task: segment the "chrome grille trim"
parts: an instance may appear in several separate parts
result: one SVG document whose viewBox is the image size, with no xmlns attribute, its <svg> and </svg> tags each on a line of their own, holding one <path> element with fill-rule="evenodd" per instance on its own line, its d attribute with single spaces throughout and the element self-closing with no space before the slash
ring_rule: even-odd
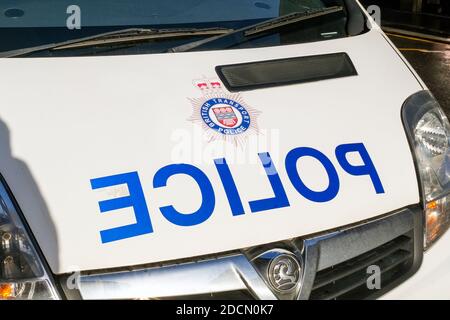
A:
<svg viewBox="0 0 450 320">
<path fill-rule="evenodd" d="M 398 279 L 370 297 L 375 298 L 394 287 L 416 272 L 421 263 L 423 254 L 423 214 L 419 206 L 402 209 L 373 220 L 308 237 L 302 237 L 245 249 L 240 252 L 191 259 L 192 261 L 147 267 L 139 266 L 126 268 L 82 273 L 79 279 L 79 290 L 68 292 L 63 282 L 67 275 L 61 277 L 61 284 L 68 297 L 88 299 L 129 299 L 150 298 L 159 299 L 179 297 L 192 297 L 218 293 L 245 291 L 255 298 L 269 300 L 277 299 L 277 295 L 270 288 L 265 274 L 254 265 L 254 258 L 262 252 L 276 248 L 285 248 L 305 261 L 303 272 L 303 283 L 296 299 L 308 300 L 315 284 L 316 273 L 352 259 L 386 244 L 408 232 L 412 234 L 413 250 L 410 269 Z"/>
<path fill-rule="evenodd" d="M 80 294 L 83 299 L 131 299 L 152 297 L 157 298 L 180 296 L 188 296 L 239 290 L 249 290 L 256 299 L 272 300 L 276 299 L 274 295 L 261 279 L 253 267 L 244 255 L 240 254 L 216 259 L 170 266 L 105 274 L 86 276 L 81 276 L 79 287 Z"/>
</svg>

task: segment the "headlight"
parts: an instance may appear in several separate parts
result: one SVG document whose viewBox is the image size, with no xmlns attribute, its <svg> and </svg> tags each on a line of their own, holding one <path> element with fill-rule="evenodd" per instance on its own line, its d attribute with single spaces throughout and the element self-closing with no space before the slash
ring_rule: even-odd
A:
<svg viewBox="0 0 450 320">
<path fill-rule="evenodd" d="M 55 299 L 59 298 L 47 271 L 34 246 L 30 236 L 13 201 L 9 195 L 9 192 L 2 179 L 0 179 L 0 284 L 0 300 L 9 299 Z"/>
<path fill-rule="evenodd" d="M 450 128 L 449 122 L 439 105 L 430 92 L 426 91 L 421 91 L 408 98 L 403 107 L 403 119 L 410 142 L 415 154 L 417 169 L 419 173 L 421 185 L 426 226 L 425 235 L 425 248 L 427 248 L 437 240 L 450 226 L 450 154 L 449 150 Z"/>
</svg>

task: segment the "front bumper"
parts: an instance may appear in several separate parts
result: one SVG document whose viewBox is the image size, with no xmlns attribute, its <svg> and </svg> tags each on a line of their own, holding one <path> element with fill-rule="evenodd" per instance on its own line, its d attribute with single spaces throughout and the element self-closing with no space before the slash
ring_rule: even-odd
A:
<svg viewBox="0 0 450 320">
<path fill-rule="evenodd" d="M 410 278 L 381 297 L 381 299 L 403 300 L 416 299 L 428 299 L 426 300 L 437 299 L 442 300 L 450 299 L 450 232 L 447 232 L 443 237 L 434 244 L 424 255 L 422 265 L 418 271 Z"/>
<path fill-rule="evenodd" d="M 77 290 L 67 287 L 67 275 L 60 278 L 61 285 L 69 299 L 176 299 L 180 298 L 201 299 L 208 297 L 218 298 L 226 300 L 247 298 L 266 299 L 371 299 L 376 298 L 400 284 L 417 271 L 421 263 L 423 255 L 423 241 L 422 210 L 417 206 L 412 206 L 373 220 L 308 237 L 292 239 L 259 247 L 245 249 L 241 251 L 212 257 L 201 257 L 195 260 L 172 262 L 166 264 L 130 267 L 125 269 L 103 270 L 81 272 Z M 304 264 L 298 272 L 303 272 L 303 281 L 293 282 L 295 290 L 289 293 L 279 292 L 272 285 L 269 278 L 271 271 L 269 267 L 274 260 L 273 251 L 288 252 Z M 378 265 L 380 284 L 380 288 L 375 290 L 367 285 L 368 270 Z M 267 261 L 259 257 L 267 257 Z"/>
</svg>

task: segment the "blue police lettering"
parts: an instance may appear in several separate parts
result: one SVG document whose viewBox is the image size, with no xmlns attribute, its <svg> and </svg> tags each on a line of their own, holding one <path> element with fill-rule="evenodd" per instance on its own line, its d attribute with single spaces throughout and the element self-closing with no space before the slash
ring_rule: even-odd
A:
<svg viewBox="0 0 450 320">
<path fill-rule="evenodd" d="M 171 205 L 160 208 L 162 215 L 169 221 L 176 225 L 183 226 L 193 226 L 201 223 L 207 220 L 213 212 L 215 205 L 215 197 L 213 188 L 207 176 L 199 169 L 193 165 L 185 164 L 172 164 L 174 165 L 169 165 L 158 170 L 154 177 L 153 186 L 155 188 L 165 187 L 169 178 L 174 175 L 181 174 L 191 176 L 197 183 L 200 189 L 202 196 L 202 202 L 198 210 L 192 213 L 180 213 Z"/>
<path fill-rule="evenodd" d="M 241 215 L 245 213 L 242 202 L 231 172 L 225 158 L 215 159 L 214 161 L 227 197 L 233 216 Z"/>
<path fill-rule="evenodd" d="M 271 186 L 274 193 L 274 197 L 266 199 L 251 201 L 249 203 L 252 212 L 257 212 L 279 208 L 285 207 L 289 206 L 289 202 L 285 191 L 282 184 L 281 180 L 275 167 L 273 163 L 269 153 L 260 153 L 259 156 L 264 168 L 268 178 Z"/>
<path fill-rule="evenodd" d="M 385 192 L 382 184 L 378 174 L 372 161 L 370 156 L 365 148 L 364 144 L 360 143 L 354 144 L 344 144 L 337 147 L 335 151 L 337 160 L 341 166 L 345 171 L 351 175 L 359 176 L 366 175 L 370 176 L 373 185 L 377 194 L 381 194 Z M 352 152 L 358 152 L 364 164 L 360 166 L 352 166 L 347 160 L 346 155 Z"/>
<path fill-rule="evenodd" d="M 105 243 L 120 240 L 145 234 L 152 233 L 153 230 L 145 198 L 137 172 L 130 172 L 101 178 L 91 179 L 91 185 L 92 189 L 97 189 L 119 185 L 126 184 L 129 191 L 129 196 L 101 201 L 99 203 L 100 212 L 102 213 L 125 208 L 130 207 L 134 209 L 136 220 L 135 224 L 128 225 L 100 231 L 102 243 Z"/>
<path fill-rule="evenodd" d="M 319 203 L 331 201 L 338 195 L 340 187 L 338 172 L 329 158 L 318 150 L 307 147 L 301 147 L 290 150 L 285 159 L 285 169 L 291 183 L 299 195 L 311 201 Z M 137 223 L 100 231 L 101 241 L 105 243 L 121 240 L 154 232 L 140 180 L 137 171 L 92 179 L 91 184 L 92 189 L 97 189 L 126 184 L 129 190 L 129 196 L 99 201 L 100 213 L 126 208 L 133 208 Z M 216 200 L 213 185 L 207 176 L 202 170 L 191 164 L 170 164 L 158 170 L 155 174 L 153 180 L 153 188 L 168 188 L 169 179 L 176 183 L 176 175 L 186 175 L 192 178 L 198 185 L 202 198 L 199 209 L 190 213 L 182 213 L 178 211 L 170 204 L 159 208 L 160 212 L 170 223 L 184 227 L 199 225 L 209 219 L 214 212 Z M 373 162 L 366 148 L 363 143 L 341 144 L 335 150 L 336 159 L 344 172 L 352 176 L 369 176 L 377 195 L 385 193 L 381 180 Z M 254 200 L 248 202 L 251 212 L 261 212 L 291 206 L 277 170 L 268 152 L 258 153 L 274 196 L 266 199 Z M 224 158 L 214 159 L 215 166 L 227 198 L 232 216 L 244 215 L 245 211 L 241 197 L 228 164 Z M 328 187 L 324 190 L 313 190 L 304 184 L 297 169 L 297 161 L 303 157 L 308 157 L 312 158 L 322 165 L 328 177 Z M 347 159 L 348 153 L 358 153 L 362 161 L 362 165 L 351 165 Z"/>
<path fill-rule="evenodd" d="M 339 191 L 340 184 L 338 175 L 336 170 L 331 162 L 324 154 L 317 150 L 312 148 L 303 147 L 291 150 L 286 157 L 285 164 L 287 173 L 292 184 L 297 191 L 306 198 L 315 202 L 328 202 L 335 198 Z M 313 191 L 306 186 L 301 179 L 297 171 L 297 162 L 300 158 L 306 156 L 311 157 L 320 162 L 328 174 L 329 184 L 325 190 L 321 191 Z"/>
</svg>

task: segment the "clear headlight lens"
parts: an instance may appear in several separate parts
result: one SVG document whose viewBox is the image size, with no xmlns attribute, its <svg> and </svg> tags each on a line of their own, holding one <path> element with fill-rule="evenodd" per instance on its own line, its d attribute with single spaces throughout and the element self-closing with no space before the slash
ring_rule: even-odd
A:
<svg viewBox="0 0 450 320">
<path fill-rule="evenodd" d="M 410 97 L 405 103 L 403 110 L 403 118 L 408 136 L 415 153 L 421 183 L 426 226 L 425 235 L 425 248 L 427 248 L 439 238 L 450 226 L 450 147 L 450 125 L 448 120 L 439 105 L 430 92 L 426 91 L 422 91 Z"/>
<path fill-rule="evenodd" d="M 4 184 L 0 180 L 0 300 L 23 299 L 55 299 L 59 298 L 47 271 L 34 246 L 26 229 Z"/>
</svg>

